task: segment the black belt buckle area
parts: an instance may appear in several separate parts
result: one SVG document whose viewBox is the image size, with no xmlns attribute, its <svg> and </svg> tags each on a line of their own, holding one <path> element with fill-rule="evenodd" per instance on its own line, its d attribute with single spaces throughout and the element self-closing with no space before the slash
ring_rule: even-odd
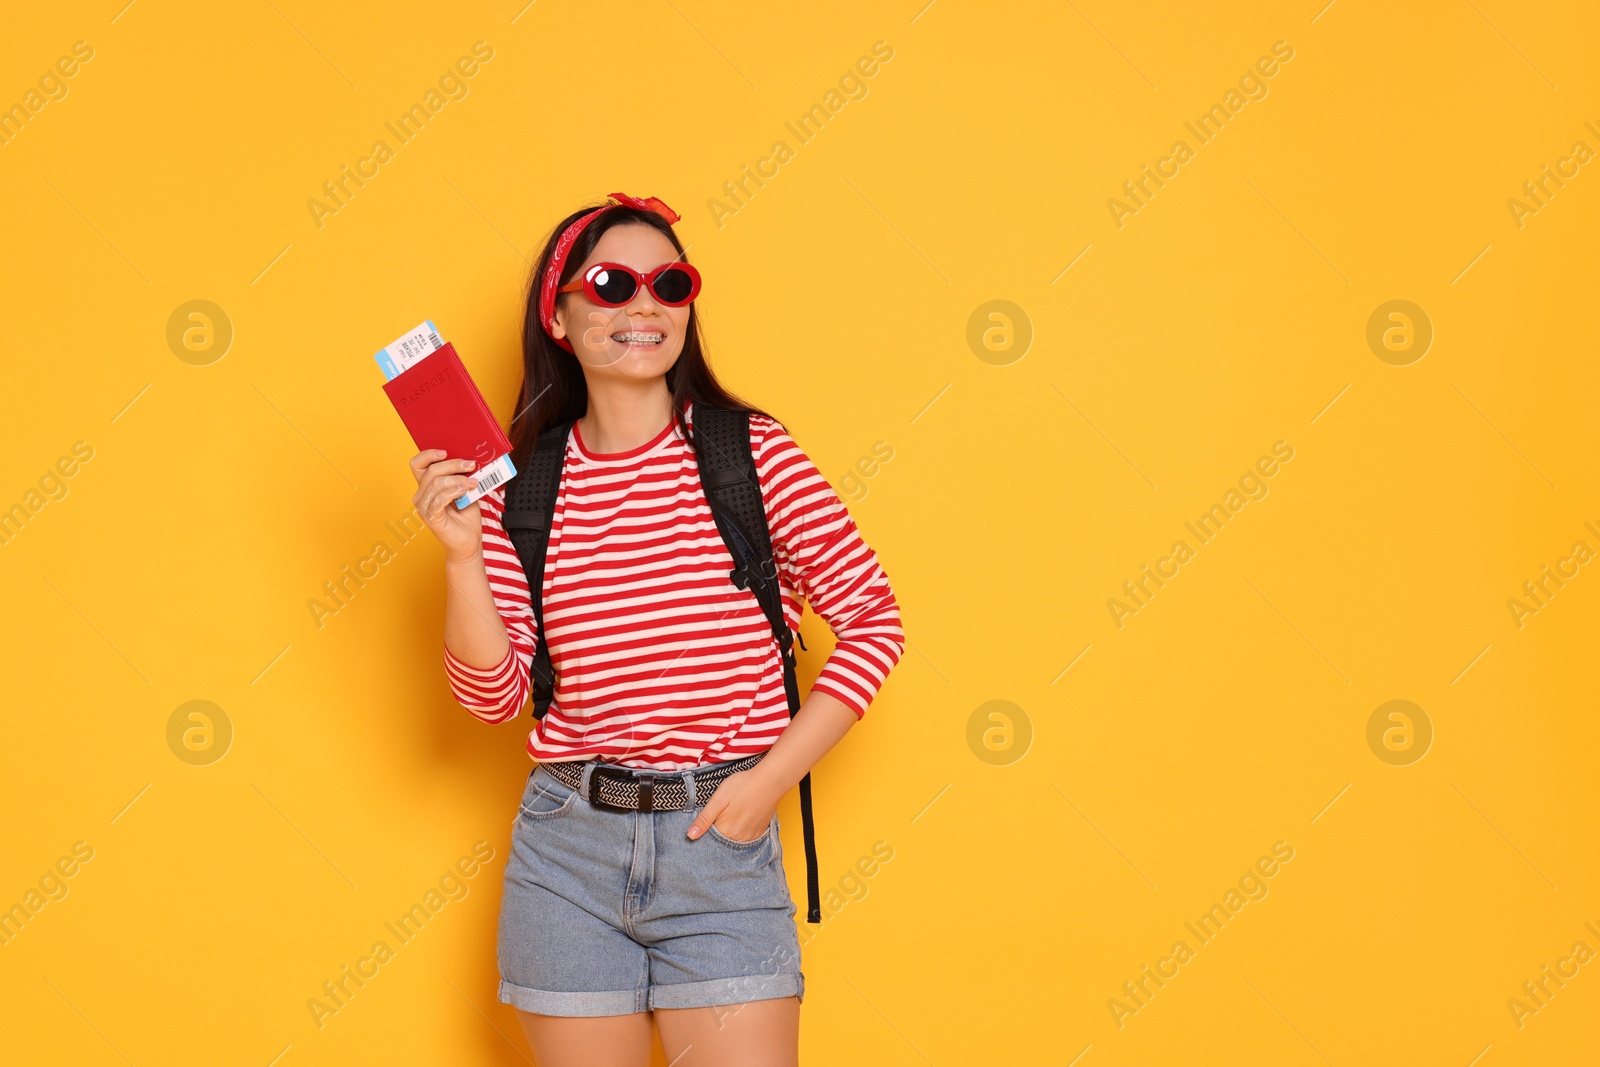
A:
<svg viewBox="0 0 1600 1067">
<path fill-rule="evenodd" d="M 676 810 L 687 804 L 687 796 L 674 777 L 648 773 L 635 773 L 629 770 L 601 764 L 594 767 L 584 796 L 595 809 L 619 812 L 646 812 Z M 761 760 L 763 752 L 719 766 L 713 770 L 694 775 L 698 788 L 698 802 L 703 806 L 721 782 L 734 772 L 747 769 Z M 603 780 L 608 780 L 615 786 L 622 786 L 624 796 L 631 792 L 637 799 L 631 804 L 618 804 L 603 798 L 602 787 Z"/>
<path fill-rule="evenodd" d="M 640 810 L 634 806 L 614 804 L 602 799 L 601 788 L 602 776 L 606 776 L 615 782 L 626 782 L 634 780 L 634 775 L 624 771 L 617 771 L 598 765 L 591 774 L 588 799 L 592 806 L 598 809 L 619 812 L 631 812 Z"/>
</svg>

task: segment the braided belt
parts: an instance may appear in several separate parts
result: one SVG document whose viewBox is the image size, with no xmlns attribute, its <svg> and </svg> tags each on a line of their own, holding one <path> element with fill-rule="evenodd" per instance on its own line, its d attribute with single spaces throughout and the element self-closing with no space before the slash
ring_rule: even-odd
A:
<svg viewBox="0 0 1600 1067">
<path fill-rule="evenodd" d="M 683 772 L 673 773 L 651 772 L 637 774 L 628 769 L 597 763 L 591 777 L 587 798 L 594 807 L 605 810 L 629 812 L 674 811 L 689 808 L 689 798 Z M 685 772 L 694 779 L 697 802 L 702 807 L 712 795 L 720 782 L 732 774 L 753 767 L 765 753 L 758 754 Z M 581 791 L 585 761 L 559 761 L 541 764 L 548 773 L 570 788 Z"/>
</svg>

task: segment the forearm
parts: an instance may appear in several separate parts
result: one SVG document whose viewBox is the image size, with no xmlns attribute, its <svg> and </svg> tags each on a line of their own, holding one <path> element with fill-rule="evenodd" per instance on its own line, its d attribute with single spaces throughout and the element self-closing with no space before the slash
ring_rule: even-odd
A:
<svg viewBox="0 0 1600 1067">
<path fill-rule="evenodd" d="M 510 648 L 509 637 L 494 600 L 486 572 L 482 550 L 464 560 L 447 560 L 445 566 L 447 588 L 444 642 L 449 652 L 470 667 L 487 670 L 503 662 Z"/>
<path fill-rule="evenodd" d="M 835 746 L 858 720 L 857 712 L 829 693 L 813 690 L 789 724 L 751 773 L 765 783 L 768 791 L 775 799 L 787 793 Z"/>
</svg>

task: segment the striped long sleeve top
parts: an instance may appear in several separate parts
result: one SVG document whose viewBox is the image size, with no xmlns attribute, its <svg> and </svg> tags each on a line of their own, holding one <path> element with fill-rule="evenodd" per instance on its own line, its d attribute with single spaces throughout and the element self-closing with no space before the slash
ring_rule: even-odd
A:
<svg viewBox="0 0 1600 1067">
<path fill-rule="evenodd" d="M 525 573 L 502 524 L 503 487 L 480 500 L 486 573 L 511 645 L 502 663 L 486 669 L 470 667 L 444 648 L 446 674 L 455 698 L 475 717 L 492 724 L 514 719 L 530 695 L 530 659 L 537 640 L 547 640 L 557 682 L 549 713 L 535 724 L 526 748 L 535 761 L 598 758 L 621 765 L 670 771 L 737 758 L 769 749 L 789 721 L 780 652 L 755 596 L 729 582 L 733 561 L 715 526 L 692 448 L 672 422 L 656 438 L 628 452 L 599 455 L 586 446 L 576 425 L 569 435 L 543 579 L 543 633 L 536 633 Z M 803 599 L 831 627 L 837 642 L 813 687 L 837 698 L 861 716 L 905 648 L 898 607 L 886 574 L 837 495 L 781 425 L 766 416 L 750 418 L 753 455 L 770 528 L 787 622 L 798 631 Z"/>
</svg>

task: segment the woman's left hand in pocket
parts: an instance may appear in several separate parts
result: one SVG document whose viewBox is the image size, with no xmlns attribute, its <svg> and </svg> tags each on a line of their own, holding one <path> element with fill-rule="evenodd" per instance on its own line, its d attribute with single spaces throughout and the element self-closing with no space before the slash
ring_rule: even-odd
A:
<svg viewBox="0 0 1600 1067">
<path fill-rule="evenodd" d="M 753 842 L 766 831 L 776 810 L 779 798 L 754 769 L 733 773 L 719 783 L 711 798 L 696 817 L 686 833 L 691 840 L 698 839 L 710 827 L 714 826 L 721 835 L 735 842 Z"/>
</svg>

